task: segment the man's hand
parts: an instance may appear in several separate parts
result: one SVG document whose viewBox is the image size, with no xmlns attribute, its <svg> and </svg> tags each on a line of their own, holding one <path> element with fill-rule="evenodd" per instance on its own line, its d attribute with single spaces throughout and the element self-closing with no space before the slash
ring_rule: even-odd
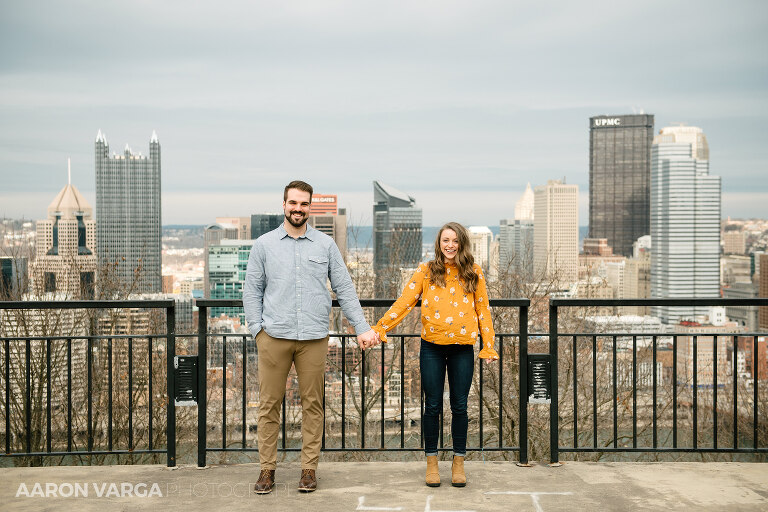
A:
<svg viewBox="0 0 768 512">
<path fill-rule="evenodd" d="M 368 331 L 357 336 L 358 343 L 362 350 L 372 347 L 380 343 L 379 335 L 372 329 Z"/>
</svg>

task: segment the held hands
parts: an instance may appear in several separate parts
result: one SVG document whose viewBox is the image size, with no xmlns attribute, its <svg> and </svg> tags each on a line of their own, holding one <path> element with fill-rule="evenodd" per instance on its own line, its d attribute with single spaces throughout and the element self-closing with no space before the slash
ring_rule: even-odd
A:
<svg viewBox="0 0 768 512">
<path fill-rule="evenodd" d="M 381 343 L 381 341 L 377 333 L 372 329 L 368 331 L 357 336 L 357 340 L 359 345 L 362 350 L 373 347 Z"/>
</svg>

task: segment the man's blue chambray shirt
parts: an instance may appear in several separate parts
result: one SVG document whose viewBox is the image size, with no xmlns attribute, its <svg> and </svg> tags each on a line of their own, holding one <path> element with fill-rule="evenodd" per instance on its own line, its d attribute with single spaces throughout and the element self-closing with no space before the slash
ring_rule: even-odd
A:
<svg viewBox="0 0 768 512">
<path fill-rule="evenodd" d="M 250 253 L 243 295 L 244 310 L 248 329 L 254 337 L 263 328 L 271 337 L 295 340 L 308 340 L 324 338 L 328 334 L 331 297 L 326 285 L 328 278 L 346 317 L 359 335 L 371 329 L 365 318 L 347 268 L 335 243 L 331 237 L 307 225 L 306 233 L 297 239 L 291 238 L 282 223 L 278 228 L 259 237 L 255 242 Z"/>
</svg>

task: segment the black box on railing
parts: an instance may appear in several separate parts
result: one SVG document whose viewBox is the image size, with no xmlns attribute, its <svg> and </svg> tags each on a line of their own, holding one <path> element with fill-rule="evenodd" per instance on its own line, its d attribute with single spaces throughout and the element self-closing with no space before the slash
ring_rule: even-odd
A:
<svg viewBox="0 0 768 512">
<path fill-rule="evenodd" d="M 551 356 L 548 354 L 528 354 L 528 403 L 541 404 L 550 404 L 551 400 Z"/>
<path fill-rule="evenodd" d="M 179 406 L 196 405 L 198 401 L 198 356 L 184 355 L 186 356 L 175 356 L 174 361 L 175 380 L 174 393 L 175 405 Z"/>
</svg>

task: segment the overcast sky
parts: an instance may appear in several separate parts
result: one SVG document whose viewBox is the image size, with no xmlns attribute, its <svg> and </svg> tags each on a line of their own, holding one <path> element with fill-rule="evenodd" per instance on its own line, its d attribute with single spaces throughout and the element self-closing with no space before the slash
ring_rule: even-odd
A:
<svg viewBox="0 0 768 512">
<path fill-rule="evenodd" d="M 768 216 L 768 1 L 521 2 L 505 1 L 230 1 L 22 1 L 0 3 L 0 217 L 45 219 L 46 207 L 67 181 L 67 156 L 72 158 L 72 181 L 95 207 L 94 140 L 100 128 L 115 153 L 127 145 L 148 155 L 150 135 L 156 129 L 162 148 L 162 203 L 164 224 L 207 224 L 215 218 L 281 210 L 282 188 L 290 179 L 305 179 L 320 193 L 335 193 L 355 223 L 370 224 L 374 179 L 414 195 L 424 212 L 424 225 L 439 225 L 448 220 L 491 225 L 514 215 L 514 204 L 529 181 L 534 186 L 563 177 L 580 188 L 579 224 L 588 225 L 588 118 L 596 114 L 654 113 L 657 129 L 677 122 L 702 127 L 710 143 L 710 172 L 722 177 L 724 217 Z"/>
</svg>

